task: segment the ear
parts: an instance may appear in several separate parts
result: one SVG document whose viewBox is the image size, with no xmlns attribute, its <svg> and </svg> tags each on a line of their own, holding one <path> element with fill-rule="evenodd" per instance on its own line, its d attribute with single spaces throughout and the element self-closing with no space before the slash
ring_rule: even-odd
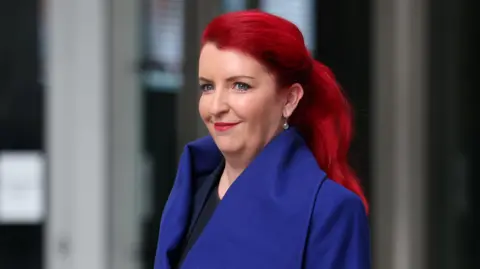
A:
<svg viewBox="0 0 480 269">
<path fill-rule="evenodd" d="M 298 105 L 299 102 L 302 98 L 304 94 L 304 90 L 302 86 L 298 83 L 296 83 L 292 85 L 286 90 L 286 96 L 285 103 L 283 109 L 283 117 L 285 118 L 289 118 L 293 113 Z"/>
</svg>

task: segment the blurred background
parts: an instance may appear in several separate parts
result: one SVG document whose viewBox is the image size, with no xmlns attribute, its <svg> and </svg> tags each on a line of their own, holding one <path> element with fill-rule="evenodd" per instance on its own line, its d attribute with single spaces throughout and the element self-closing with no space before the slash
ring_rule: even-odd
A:
<svg viewBox="0 0 480 269">
<path fill-rule="evenodd" d="M 256 0 L 115 0 L 5 0 L 0 2 L 0 269 L 153 269 L 160 217 L 175 176 L 177 161 L 184 143 L 206 134 L 197 115 L 197 61 L 201 30 L 214 16 L 232 10 L 259 8 L 292 20 L 302 30 L 308 47 L 315 57 L 332 68 L 355 107 L 356 136 L 352 149 L 351 160 L 365 187 L 372 207 L 371 217 L 374 269 L 480 268 L 478 241 L 474 240 L 479 222 L 473 217 L 478 211 L 474 194 L 479 188 L 473 177 L 473 169 L 478 162 L 473 153 L 478 146 L 474 141 L 479 121 L 473 117 L 474 60 L 478 53 L 478 16 L 474 15 L 473 1 L 454 0 Z"/>
</svg>

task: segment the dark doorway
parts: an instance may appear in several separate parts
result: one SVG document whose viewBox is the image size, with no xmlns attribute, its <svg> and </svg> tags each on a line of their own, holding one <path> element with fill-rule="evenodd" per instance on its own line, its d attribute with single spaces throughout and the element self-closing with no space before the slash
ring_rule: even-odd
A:
<svg viewBox="0 0 480 269">
<path fill-rule="evenodd" d="M 39 82 L 39 48 L 38 44 L 39 18 L 39 0 L 18 0 L 16 1 L 0 1 L 0 8 L 0 151 L 19 151 L 26 150 L 43 151 L 43 129 L 44 125 L 43 112 L 43 95 L 42 86 Z M 41 269 L 43 265 L 42 257 L 43 253 L 43 224 L 0 223 L 0 269 Z"/>
<path fill-rule="evenodd" d="M 351 159 L 352 165 L 362 182 L 368 197 L 370 192 L 370 172 L 369 133 L 370 115 L 369 111 L 370 103 L 370 63 L 371 33 L 370 20 L 371 0 L 347 0 L 327 1 L 317 0 L 316 5 L 316 45 L 316 58 L 331 68 L 354 107 L 355 119 L 355 135 L 351 150 Z"/>
<path fill-rule="evenodd" d="M 474 150 L 479 147 L 475 140 L 475 133 L 478 133 L 478 117 L 476 122 L 473 107 L 474 75 L 475 55 L 479 49 L 475 39 L 478 35 L 478 16 L 474 13 L 473 1 L 457 1 L 439 0 L 430 2 L 430 12 L 429 60 L 430 75 L 429 108 L 429 195 L 430 199 L 429 232 L 429 268 L 441 269 L 458 268 L 479 268 L 478 243 L 475 239 L 476 228 L 474 215 L 478 212 L 478 207 L 474 208 L 474 200 L 479 189 L 478 184 L 473 177 L 473 170 L 479 163 L 474 157 Z"/>
</svg>

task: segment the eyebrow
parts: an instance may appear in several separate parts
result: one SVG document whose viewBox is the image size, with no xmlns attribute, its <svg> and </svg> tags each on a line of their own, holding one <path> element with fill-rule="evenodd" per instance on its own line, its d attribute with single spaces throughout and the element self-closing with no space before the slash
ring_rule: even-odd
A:
<svg viewBox="0 0 480 269">
<path fill-rule="evenodd" d="M 226 81 L 231 81 L 229 82 L 234 81 L 240 79 L 246 79 L 244 78 L 249 79 L 254 79 L 254 77 L 250 76 L 245 76 L 241 75 L 243 76 L 232 76 L 227 78 Z M 211 80 L 203 77 L 199 77 L 199 80 L 211 83 L 214 81 Z"/>
</svg>

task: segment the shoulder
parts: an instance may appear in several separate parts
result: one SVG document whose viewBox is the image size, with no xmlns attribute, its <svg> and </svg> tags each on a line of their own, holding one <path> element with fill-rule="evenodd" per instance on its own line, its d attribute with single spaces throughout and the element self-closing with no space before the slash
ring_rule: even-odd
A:
<svg viewBox="0 0 480 269">
<path fill-rule="evenodd" d="M 370 268 L 370 238 L 369 223 L 367 214 L 361 198 L 354 193 L 337 183 L 331 180 L 327 179 L 319 189 L 314 207 L 309 231 L 306 257 L 306 268 L 359 268 L 366 269 Z"/>
<path fill-rule="evenodd" d="M 360 197 L 356 194 L 330 179 L 326 179 L 323 183 L 318 192 L 312 214 L 312 220 L 311 225 L 313 230 L 323 230 L 324 232 L 328 231 L 346 229 L 353 229 L 351 225 L 358 225 L 366 234 L 368 231 L 368 217 L 363 203 Z M 335 225 L 331 227 L 330 225 Z"/>
<path fill-rule="evenodd" d="M 313 215 L 317 218 L 328 215 L 335 212 L 343 214 L 340 215 L 351 215 L 353 214 L 361 216 L 367 217 L 366 211 L 362 201 L 358 195 L 344 187 L 338 183 L 330 179 L 326 179 L 323 183 L 318 192 Z"/>
</svg>

